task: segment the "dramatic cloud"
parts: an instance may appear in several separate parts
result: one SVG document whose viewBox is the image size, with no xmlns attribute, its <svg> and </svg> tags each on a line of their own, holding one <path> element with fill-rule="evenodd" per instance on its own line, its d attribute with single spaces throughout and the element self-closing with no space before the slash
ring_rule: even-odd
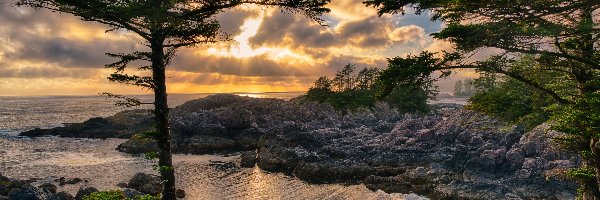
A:
<svg viewBox="0 0 600 200">
<path fill-rule="evenodd" d="M 329 6 L 333 11 L 323 16 L 324 24 L 319 24 L 300 15 L 287 13 L 271 8 L 245 6 L 224 11 L 215 17 L 221 24 L 221 30 L 231 36 L 232 41 L 200 46 L 189 49 L 182 49 L 168 70 L 169 92 L 188 93 L 211 92 L 234 92 L 297 91 L 306 90 L 318 76 L 331 75 L 348 63 L 356 64 L 358 68 L 367 67 L 387 67 L 386 58 L 417 53 L 423 50 L 445 50 L 452 47 L 442 41 L 433 40 L 428 34 L 439 30 L 443 26 L 438 22 L 430 22 L 428 12 L 421 16 L 411 15 L 377 16 L 375 9 L 365 7 L 360 0 L 334 0 Z M 103 66 L 115 60 L 105 56 L 105 52 L 120 53 L 147 50 L 140 38 L 130 32 L 122 31 L 106 33 L 107 27 L 96 23 L 82 21 L 73 16 L 46 11 L 12 7 L 0 3 L 0 84 L 0 95 L 45 94 L 93 94 L 106 91 L 124 93 L 136 93 L 145 92 L 138 88 L 125 86 L 118 87 L 106 81 L 106 76 L 111 72 Z"/>
</svg>

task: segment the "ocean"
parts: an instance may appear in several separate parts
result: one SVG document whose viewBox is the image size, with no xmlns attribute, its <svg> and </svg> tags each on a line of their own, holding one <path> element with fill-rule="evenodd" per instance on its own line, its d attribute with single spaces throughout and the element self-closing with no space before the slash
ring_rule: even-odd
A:
<svg viewBox="0 0 600 200">
<path fill-rule="evenodd" d="M 0 97 L 0 173 L 10 178 L 21 179 L 36 179 L 38 184 L 62 177 L 69 179 L 80 178 L 87 181 L 76 185 L 60 186 L 58 190 L 68 192 L 74 195 L 80 187 L 92 186 L 102 190 L 118 189 L 117 184 L 128 181 L 136 172 L 156 173 L 152 168 L 153 162 L 140 157 L 136 157 L 116 151 L 116 146 L 126 140 L 119 139 L 108 139 L 104 140 L 94 139 L 48 137 L 36 138 L 16 137 L 19 132 L 34 128 L 48 128 L 61 126 L 65 123 L 82 122 L 92 117 L 103 117 L 112 115 L 126 108 L 114 107 L 114 100 L 99 96 L 52 96 L 50 97 Z M 200 199 L 204 200 L 231 199 L 253 200 L 260 199 L 421 199 L 415 195 L 389 194 L 381 191 L 371 192 L 363 185 L 318 184 L 309 184 L 287 175 L 262 171 L 258 167 L 224 172 L 221 168 L 210 165 L 211 161 L 232 161 L 240 158 L 238 156 L 198 155 L 174 155 L 177 180 L 177 187 L 186 190 L 187 199 Z M 205 97 L 210 94 L 175 94 L 169 96 L 170 107 L 175 107 L 189 100 Z M 303 93 L 240 93 L 236 95 L 264 98 L 290 99 Z M 144 101 L 152 101 L 152 95 L 137 96 Z"/>
<path fill-rule="evenodd" d="M 115 106 L 115 99 L 111 99 L 98 95 L 92 96 L 40 96 L 18 97 L 0 97 L 0 135 L 3 134 L 15 135 L 23 131 L 35 128 L 49 128 L 61 126 L 65 123 L 75 123 L 82 122 L 93 117 L 105 117 L 113 115 L 118 112 L 127 109 L 137 109 L 135 108 L 126 108 Z M 247 96 L 259 98 L 275 98 L 288 100 L 303 94 L 303 92 L 287 92 L 285 93 L 233 93 L 242 96 Z M 187 101 L 204 97 L 212 94 L 170 94 L 168 99 L 170 107 L 175 107 L 182 104 Z M 144 102 L 152 102 L 154 96 L 148 95 L 137 95 L 132 97 L 138 98 Z M 146 105 L 138 108 L 151 108 L 151 105 Z"/>
</svg>

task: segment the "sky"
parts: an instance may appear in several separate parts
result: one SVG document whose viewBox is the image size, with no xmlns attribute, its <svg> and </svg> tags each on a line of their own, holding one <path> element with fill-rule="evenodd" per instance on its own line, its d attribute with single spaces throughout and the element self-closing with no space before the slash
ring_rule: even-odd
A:
<svg viewBox="0 0 600 200">
<path fill-rule="evenodd" d="M 181 49 L 167 70 L 168 93 L 273 92 L 306 91 L 319 76 L 332 76 L 347 63 L 355 64 L 358 69 L 365 67 L 376 67 L 383 68 L 387 66 L 386 58 L 416 54 L 425 50 L 431 51 L 452 50 L 452 44 L 434 39 L 428 34 L 441 30 L 444 23 L 430 21 L 428 14 L 386 15 L 378 17 L 374 8 L 367 8 L 358 0 L 334 0 L 327 6 L 332 11 L 322 17 L 328 26 L 323 26 L 301 15 L 282 12 L 278 9 L 250 6 L 244 6 L 224 11 L 215 17 L 221 24 L 221 30 L 229 34 L 233 40 Z M 115 60 L 104 53 L 127 53 L 146 49 L 138 36 L 126 31 L 106 32 L 106 26 L 91 22 L 84 22 L 70 15 L 46 11 L 12 7 L 0 2 L 0 96 L 43 95 L 92 95 L 104 92 L 124 94 L 138 94 L 149 92 L 136 87 L 109 82 L 106 78 L 112 71 L 103 67 L 110 62 Z M 454 83 L 452 79 L 439 81 L 440 91 L 450 91 Z M 454 79 L 475 76 L 471 73 L 459 73 Z"/>
</svg>

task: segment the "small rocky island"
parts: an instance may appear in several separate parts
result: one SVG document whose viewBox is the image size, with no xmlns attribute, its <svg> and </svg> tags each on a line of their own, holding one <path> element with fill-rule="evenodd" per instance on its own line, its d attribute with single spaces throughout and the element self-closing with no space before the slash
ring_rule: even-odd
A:
<svg viewBox="0 0 600 200">
<path fill-rule="evenodd" d="M 240 166 L 245 167 L 259 167 L 266 171 L 286 173 L 311 183 L 334 183 L 363 184 L 374 191 L 380 189 L 389 193 L 414 193 L 434 199 L 574 199 L 577 185 L 559 175 L 562 171 L 578 166 L 581 162 L 576 155 L 559 151 L 551 139 L 561 134 L 550 130 L 547 125 L 542 125 L 528 132 L 521 127 L 509 125 L 476 112 L 462 109 L 455 105 L 433 105 L 433 111 L 428 114 L 401 114 L 387 104 L 379 103 L 373 107 L 344 112 L 335 109 L 330 105 L 304 101 L 300 98 L 288 101 L 275 99 L 261 99 L 222 94 L 191 101 L 171 110 L 170 120 L 173 138 L 172 145 L 175 153 L 188 154 L 228 153 L 235 152 L 241 154 Z M 152 128 L 152 114 L 146 110 L 130 110 L 105 118 L 94 118 L 82 123 L 47 130 L 37 129 L 21 133 L 22 136 L 35 137 L 49 135 L 66 137 L 105 138 L 125 138 L 130 139 L 118 147 L 119 151 L 135 154 L 156 150 L 156 145 L 137 134 Z"/>
</svg>

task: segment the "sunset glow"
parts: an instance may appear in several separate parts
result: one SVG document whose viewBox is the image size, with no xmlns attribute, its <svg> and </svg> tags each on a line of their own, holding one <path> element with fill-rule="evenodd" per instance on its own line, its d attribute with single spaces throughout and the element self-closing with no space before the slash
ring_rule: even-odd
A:
<svg viewBox="0 0 600 200">
<path fill-rule="evenodd" d="M 378 17 L 374 9 L 362 6 L 359 0 L 348 1 L 334 0 L 329 6 L 332 12 L 323 16 L 325 24 L 319 24 L 300 15 L 285 13 L 272 8 L 242 7 L 219 14 L 216 19 L 222 24 L 222 30 L 230 35 L 231 41 L 221 42 L 181 50 L 169 68 L 168 91 L 172 93 L 262 92 L 306 91 L 318 76 L 332 75 L 347 63 L 353 63 L 360 67 L 372 66 L 384 68 L 388 57 L 403 56 L 426 49 L 447 49 L 444 42 L 433 40 L 428 34 L 441 28 L 441 23 L 429 21 L 428 16 L 402 15 Z M 107 27 L 96 23 L 84 22 L 70 15 L 1 5 L 0 21 L 3 25 L 0 29 L 0 73 L 0 95 L 49 95 L 94 94 L 101 92 L 111 92 L 129 94 L 148 93 L 138 88 L 109 83 L 105 77 L 112 72 L 103 66 L 113 61 L 105 53 L 124 53 L 145 50 L 145 46 L 135 34 L 120 30 L 106 33 Z"/>
</svg>

